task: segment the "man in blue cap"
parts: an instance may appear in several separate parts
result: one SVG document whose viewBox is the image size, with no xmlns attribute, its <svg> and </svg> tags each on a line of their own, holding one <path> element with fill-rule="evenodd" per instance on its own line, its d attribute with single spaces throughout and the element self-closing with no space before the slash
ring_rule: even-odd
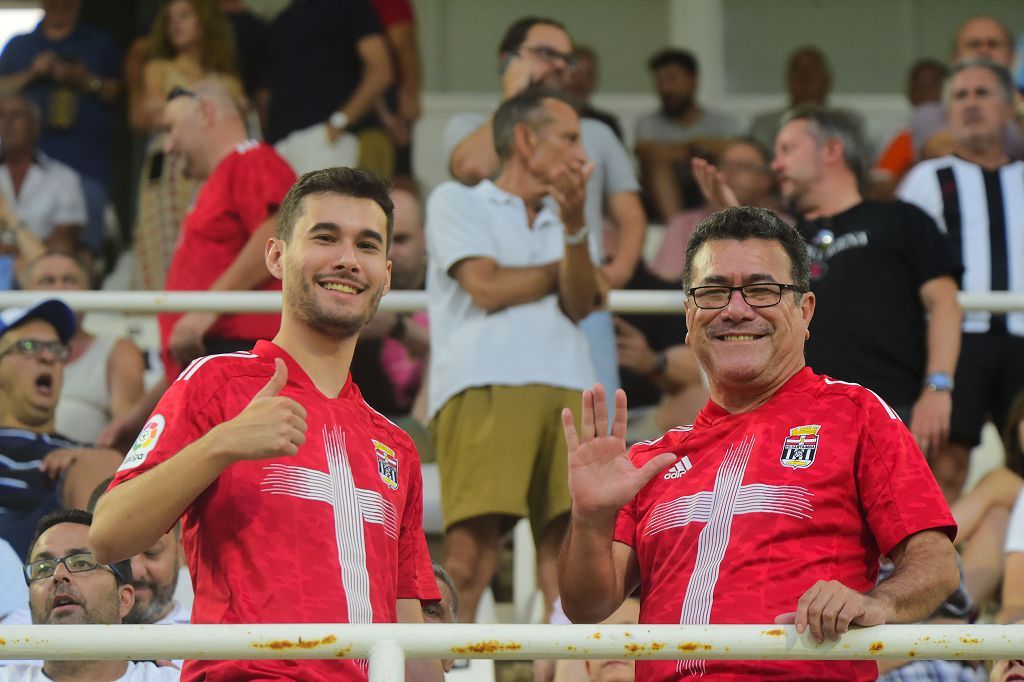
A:
<svg viewBox="0 0 1024 682">
<path fill-rule="evenodd" d="M 29 308 L 11 308 L 0 312 L 0 536 L 7 540 L 23 560 L 38 520 L 47 513 L 62 507 L 85 509 L 90 494 L 99 482 L 113 475 L 122 458 L 115 450 L 89 448 L 54 433 L 54 415 L 60 390 L 64 365 L 69 355 L 68 341 L 74 333 L 76 324 L 73 312 L 61 300 L 49 299 Z"/>
</svg>

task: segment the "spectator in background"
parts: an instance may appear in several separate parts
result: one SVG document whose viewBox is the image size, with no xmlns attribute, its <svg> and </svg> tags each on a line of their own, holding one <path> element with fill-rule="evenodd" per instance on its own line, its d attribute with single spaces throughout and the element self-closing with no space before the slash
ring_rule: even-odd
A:
<svg viewBox="0 0 1024 682">
<path fill-rule="evenodd" d="M 1019 201 L 1019 188 L 1024 185 L 1024 161 L 1011 161 L 1004 145 L 1004 132 L 1013 117 L 1014 86 L 1006 68 L 986 60 L 965 60 L 953 66 L 945 91 L 948 129 L 956 145 L 953 154 L 924 161 L 909 171 L 897 191 L 898 197 L 923 209 L 944 231 L 964 266 L 963 289 L 969 292 L 1024 291 L 1016 274 L 1021 266 L 1021 245 L 1024 241 L 1024 208 Z M 970 450 L 980 442 L 981 430 L 989 416 L 1000 431 L 1004 426 L 1011 403 L 1024 386 L 1024 313 L 996 314 L 985 312 L 968 312 L 963 323 L 963 343 L 955 379 L 953 414 L 950 443 L 940 453 L 942 468 L 935 472 L 950 501 L 960 494 L 967 472 Z"/>
<path fill-rule="evenodd" d="M 595 660 L 559 660 L 556 664 L 553 682 L 633 682 L 635 673 L 635 660 L 631 658 L 622 660 L 607 659 Z M 620 625 L 634 625 L 639 622 L 640 608 L 639 598 L 629 597 L 605 620 L 600 624 Z M 553 623 L 558 624 L 571 624 L 559 608 Z"/>
<path fill-rule="evenodd" d="M 111 37 L 104 32 L 81 24 L 79 18 L 80 0 L 44 0 L 40 3 L 44 12 L 43 19 L 33 32 L 13 37 L 0 53 L 0 94 L 23 93 L 38 105 L 42 118 L 42 128 L 39 140 L 39 148 L 49 156 L 68 165 L 80 174 L 89 217 L 90 235 L 101 235 L 111 177 L 114 104 L 120 93 L 120 54 Z"/>
<path fill-rule="evenodd" d="M 45 245 L 25 224 L 12 208 L 4 193 L 0 191 L 0 289 L 7 290 L 14 288 L 17 282 L 17 277 L 24 269 L 25 265 L 46 252 Z"/>
<path fill-rule="evenodd" d="M 529 517 L 537 548 L 538 580 L 548 611 L 557 594 L 555 566 L 569 508 L 565 453 L 560 444 L 556 417 L 563 407 L 572 407 L 595 377 L 584 334 L 576 324 L 598 305 L 598 274 L 589 256 L 584 206 L 588 175 L 592 167 L 581 144 L 579 119 L 567 97 L 545 89 L 528 89 L 504 101 L 493 117 L 493 143 L 502 162 L 495 182 L 485 180 L 471 188 L 449 181 L 434 190 L 427 205 L 428 276 L 431 343 L 429 416 L 439 465 L 445 536 L 442 562 L 454 579 L 464 605 L 461 620 L 473 623 L 480 597 L 497 570 L 502 537 L 521 517 Z"/>
<path fill-rule="evenodd" d="M 73 252 L 79 249 L 86 237 L 85 230 L 88 221 L 85 199 L 79 174 L 68 166 L 47 156 L 37 145 L 41 128 L 39 108 L 23 94 L 0 96 L 0 143 L 2 150 L 0 161 L 0 189 L 7 203 L 34 235 L 48 247 Z M 102 244 L 98 241 L 90 240 L 89 246 L 95 253 Z"/>
<path fill-rule="evenodd" d="M 422 606 L 423 619 L 425 623 L 439 623 L 450 624 L 459 622 L 459 613 L 458 594 L 454 583 L 451 577 L 439 563 L 433 563 L 433 570 L 436 584 L 441 596 L 439 601 L 424 602 Z M 442 665 L 445 673 L 450 672 L 454 664 L 454 659 L 442 659 Z"/>
<path fill-rule="evenodd" d="M 236 64 L 231 27 L 215 0 L 171 0 L 161 6 L 146 43 L 146 56 L 140 87 L 129 91 L 129 119 L 137 132 L 149 136 L 139 187 L 138 206 L 134 230 L 135 287 L 146 289 L 161 289 L 165 286 L 167 274 L 186 214 L 198 188 L 199 178 L 187 176 L 176 157 L 166 154 L 163 113 L 167 96 L 176 87 L 190 88 L 203 79 L 218 80 L 241 107 L 244 100 L 243 87 L 236 75 Z"/>
<path fill-rule="evenodd" d="M 28 602 L 28 591 L 25 583 L 21 559 L 8 542 L 0 537 L 0 625 L 23 624 L 21 620 L 10 619 L 11 614 L 19 612 Z"/>
<path fill-rule="evenodd" d="M 587 157 L 595 163 L 586 188 L 585 214 L 591 258 L 599 268 L 604 284 L 611 289 L 623 288 L 633 275 L 640 258 L 647 221 L 638 193 L 639 188 L 628 153 L 610 129 L 598 120 L 583 118 L 580 124 L 583 144 Z M 507 28 L 497 51 L 503 101 L 534 85 L 540 85 L 564 92 L 569 78 L 575 67 L 571 37 L 562 24 L 550 18 L 531 16 L 518 19 Z M 453 177 L 464 184 L 473 185 L 497 175 L 499 162 L 494 143 L 491 117 L 473 113 L 459 113 L 449 120 L 442 137 L 442 149 Z M 606 387 L 620 384 L 615 357 L 614 330 L 610 312 L 601 309 L 581 322 L 599 379 Z M 614 227 L 616 245 L 613 255 L 605 252 L 602 230 L 606 214 Z"/>
<path fill-rule="evenodd" d="M 645 197 L 657 217 L 666 222 L 686 208 L 687 187 L 694 186 L 688 163 L 694 154 L 716 154 L 721 151 L 724 139 L 738 134 L 738 124 L 731 116 L 704 108 L 697 100 L 699 81 L 699 63 L 692 53 L 679 49 L 665 49 L 650 58 L 648 65 L 653 75 L 661 106 L 660 111 L 641 116 L 636 122 L 635 151 L 640 169 L 641 183 Z"/>
<path fill-rule="evenodd" d="M 575 67 L 570 75 L 565 89 L 569 95 L 576 99 L 579 112 L 581 117 L 595 119 L 607 125 L 622 142 L 623 140 L 621 126 L 616 115 L 611 112 L 596 108 L 591 102 L 591 98 L 599 82 L 599 60 L 596 51 L 591 47 L 577 44 L 574 48 Z"/>
<path fill-rule="evenodd" d="M 883 150 L 869 176 L 870 184 L 866 192 L 868 198 L 879 200 L 888 200 L 893 198 L 896 186 L 905 174 L 920 158 L 920 149 L 915 147 L 910 127 L 899 131 Z M 912 119 L 923 105 L 942 101 L 942 86 L 948 74 L 948 66 L 934 59 L 922 59 L 915 62 L 910 71 L 908 80 L 907 95 L 913 110 Z"/>
<path fill-rule="evenodd" d="M 269 75 L 270 55 L 269 38 L 270 40 L 269 25 L 264 19 L 247 8 L 244 0 L 218 0 L 219 7 L 231 25 L 234 41 L 237 71 L 250 104 L 257 107 L 261 92 L 266 90 Z M 260 121 L 260 129 L 265 130 L 267 121 Z"/>
<path fill-rule="evenodd" d="M 394 151 L 373 111 L 374 104 L 395 78 L 385 38 L 370 0 L 353 0 L 343 3 L 336 0 L 293 0 L 276 17 L 271 26 L 271 60 L 266 137 L 300 174 L 320 168 L 343 166 L 366 168 L 390 179 L 394 169 Z"/>
<path fill-rule="evenodd" d="M 127 561 L 105 564 L 98 562 L 92 551 L 87 535 L 93 515 L 77 509 L 52 512 L 40 520 L 23 573 L 29 586 L 32 620 L 34 624 L 61 625 L 90 624 L 121 624 L 134 603 L 134 591 L 131 585 L 131 566 Z M 12 682 L 19 680 L 52 680 L 56 682 L 75 682 L 81 680 L 116 680 L 128 682 L 149 682 L 179 680 L 179 670 L 172 667 L 158 667 L 152 662 L 108 661 L 48 660 L 42 663 L 13 665 L 0 667 L 0 682 Z"/>
<path fill-rule="evenodd" d="M 408 187 L 415 183 L 412 165 L 412 137 L 415 123 L 422 113 L 421 91 L 422 71 L 414 10 L 409 0 L 372 0 L 384 34 L 395 73 L 394 84 L 376 101 L 375 112 L 391 139 L 395 153 L 395 180 Z"/>
<path fill-rule="evenodd" d="M 785 84 L 789 99 L 788 105 L 784 108 L 755 115 L 750 128 L 750 136 L 768 149 L 774 149 L 776 137 L 788 112 L 802 105 L 826 106 L 832 83 L 832 74 L 825 55 L 817 46 L 807 45 L 798 48 L 791 53 L 787 65 L 785 75 Z"/>
<path fill-rule="evenodd" d="M 0 533 L 24 559 L 37 521 L 45 514 L 60 507 L 84 509 L 92 492 L 100 481 L 110 476 L 122 460 L 121 454 L 112 450 L 86 448 L 55 433 L 54 416 L 62 381 L 63 368 L 69 354 L 68 344 L 75 332 L 75 314 L 59 300 L 48 300 L 28 309 L 9 308 L 0 313 L 0 455 Z"/>
<path fill-rule="evenodd" d="M 80 315 L 74 333 L 68 343 L 70 354 L 66 365 L 55 417 L 56 432 L 82 443 L 94 443 L 109 422 L 126 414 L 136 406 L 143 393 L 144 357 L 139 348 L 129 339 L 94 335 L 85 330 Z M 85 264 L 70 255 L 51 252 L 38 258 L 27 266 L 21 280 L 23 289 L 55 292 L 91 290 L 90 279 Z"/>
<path fill-rule="evenodd" d="M 781 212 L 779 202 L 775 196 L 776 186 L 770 166 L 770 154 L 753 139 L 737 138 L 727 142 L 718 159 L 717 168 L 722 174 L 723 180 L 732 190 L 741 205 L 759 206 Z M 689 209 L 672 217 L 666 225 L 664 236 L 650 267 L 654 274 L 668 282 L 677 282 L 681 280 L 686 245 L 696 225 L 707 216 L 724 207 L 715 203 L 715 197 L 705 197 L 704 205 L 698 208 Z M 706 167 L 707 161 L 696 158 L 691 162 L 699 167 Z"/>
</svg>

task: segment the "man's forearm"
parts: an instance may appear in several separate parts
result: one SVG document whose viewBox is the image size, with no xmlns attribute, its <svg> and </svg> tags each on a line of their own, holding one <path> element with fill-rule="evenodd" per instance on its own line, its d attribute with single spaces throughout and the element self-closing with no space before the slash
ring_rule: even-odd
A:
<svg viewBox="0 0 1024 682">
<path fill-rule="evenodd" d="M 927 350 L 926 369 L 927 373 L 944 372 L 952 376 L 955 372 L 960 350 L 961 338 L 962 310 L 955 297 L 956 293 L 954 288 L 949 299 L 937 299 L 928 311 L 929 317 L 927 325 Z"/>
<path fill-rule="evenodd" d="M 488 121 L 456 145 L 449 161 L 449 170 L 454 178 L 466 185 L 475 185 L 481 181 L 494 176 L 500 163 L 494 146 L 492 122 L 489 118 Z"/>
<path fill-rule="evenodd" d="M 582 519 L 573 513 L 559 558 L 558 569 L 559 592 L 563 610 L 570 620 L 576 623 L 599 623 L 613 613 L 626 597 L 625 576 L 618 575 L 614 554 L 614 518 L 599 520 Z"/>
<path fill-rule="evenodd" d="M 472 284 L 463 284 L 476 306 L 490 313 L 517 305 L 534 302 L 556 291 L 559 261 L 544 265 L 525 267 L 497 267 L 487 275 L 475 279 Z"/>
<path fill-rule="evenodd" d="M 104 563 L 126 559 L 149 548 L 170 529 L 191 503 L 216 479 L 226 466 L 228 460 L 218 442 L 216 431 L 211 431 L 153 469 L 115 487 L 100 498 L 89 534 L 97 558 Z"/>
<path fill-rule="evenodd" d="M 599 295 L 595 268 L 590 258 L 588 244 L 586 240 L 580 245 L 565 245 L 565 254 L 560 264 L 559 275 L 559 300 L 566 315 L 574 322 L 580 321 L 597 308 Z"/>
<path fill-rule="evenodd" d="M 627 277 L 633 273 L 641 256 L 645 237 L 647 218 L 637 192 L 620 192 L 609 197 L 608 206 L 611 217 L 617 228 L 617 238 L 615 252 L 608 266 L 613 272 L 621 273 Z M 611 282 L 612 288 L 622 288 L 627 282 Z"/>
<path fill-rule="evenodd" d="M 347 116 L 351 125 L 361 120 L 372 108 L 375 102 L 393 81 L 393 73 L 391 65 L 382 36 L 373 36 L 363 39 L 373 41 L 371 50 L 366 51 L 360 49 L 360 55 L 363 60 L 363 67 L 362 76 L 356 88 L 340 108 Z"/>
<path fill-rule="evenodd" d="M 901 552 L 893 557 L 896 566 L 892 575 L 869 591 L 868 595 L 885 603 L 888 613 L 886 623 L 914 623 L 929 617 L 935 610 L 959 585 L 959 572 L 952 543 L 941 531 L 927 530 L 915 534 L 906 540 Z"/>
<path fill-rule="evenodd" d="M 220 275 L 210 287 L 210 291 L 241 291 L 252 290 L 270 278 L 270 274 L 266 266 L 264 254 L 266 244 L 268 239 L 273 236 L 276 225 L 276 212 L 268 217 L 258 226 L 229 267 Z"/>
</svg>

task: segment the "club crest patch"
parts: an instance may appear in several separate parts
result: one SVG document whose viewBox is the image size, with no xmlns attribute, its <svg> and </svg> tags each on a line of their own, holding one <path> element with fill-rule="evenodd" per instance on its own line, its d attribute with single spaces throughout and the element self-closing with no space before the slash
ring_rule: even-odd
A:
<svg viewBox="0 0 1024 682">
<path fill-rule="evenodd" d="M 136 440 L 127 454 L 118 470 L 125 470 L 137 467 L 143 463 L 150 452 L 155 448 L 156 444 L 166 425 L 165 419 L 160 413 L 152 416 L 139 434 Z"/>
<path fill-rule="evenodd" d="M 381 479 L 390 490 L 397 490 L 399 486 L 399 481 L 398 470 L 399 464 L 398 459 L 394 451 L 389 447 L 378 441 L 371 439 L 374 446 L 377 459 L 377 466 L 379 475 Z"/>
<path fill-rule="evenodd" d="M 790 435 L 785 439 L 780 461 L 783 466 L 798 469 L 804 469 L 810 467 L 814 461 L 819 438 L 818 434 L 821 425 L 804 425 L 790 429 Z"/>
</svg>

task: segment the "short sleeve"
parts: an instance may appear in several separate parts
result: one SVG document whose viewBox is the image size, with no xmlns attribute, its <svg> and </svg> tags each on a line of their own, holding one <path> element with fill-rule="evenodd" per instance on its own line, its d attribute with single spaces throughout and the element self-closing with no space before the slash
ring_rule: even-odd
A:
<svg viewBox="0 0 1024 682">
<path fill-rule="evenodd" d="M 912 140 L 909 130 L 903 130 L 890 141 L 880 156 L 875 168 L 887 171 L 897 178 L 901 176 L 913 165 L 914 159 Z"/>
<path fill-rule="evenodd" d="M 412 23 L 414 19 L 414 14 L 412 6 L 409 0 L 373 0 L 373 5 L 381 24 L 386 29 L 394 25 L 406 23 Z"/>
<path fill-rule="evenodd" d="M 1024 489 L 1019 493 L 1014 505 L 1007 528 L 1005 539 L 1005 552 L 1008 553 L 1024 552 Z"/>
<path fill-rule="evenodd" d="M 652 114 L 646 114 L 641 116 L 636 120 L 635 129 L 635 138 L 637 142 L 648 140 L 656 139 Z"/>
<path fill-rule="evenodd" d="M 269 147 L 262 147 L 241 155 L 238 161 L 244 165 L 232 180 L 231 187 L 234 197 L 234 202 L 241 218 L 244 229 L 251 235 L 268 216 L 277 211 L 285 196 L 296 180 L 296 174 L 288 163 Z"/>
<path fill-rule="evenodd" d="M 379 34 L 381 30 L 380 25 L 375 8 L 370 0 L 352 0 L 347 3 L 339 3 L 339 7 L 343 7 L 343 22 L 345 30 L 354 44 L 361 39 L 373 34 Z"/>
<path fill-rule="evenodd" d="M 458 144 L 485 123 L 488 119 L 485 115 L 473 113 L 461 113 L 452 117 L 446 124 L 441 138 L 442 156 L 445 160 L 446 170 L 450 173 L 452 155 Z"/>
<path fill-rule="evenodd" d="M 636 500 L 634 498 L 619 510 L 616 520 L 613 538 L 614 540 L 627 545 L 635 549 L 637 545 L 636 538 Z"/>
<path fill-rule="evenodd" d="M 409 467 L 409 489 L 402 516 L 401 530 L 398 542 L 398 574 L 397 599 L 439 600 L 441 597 L 434 578 L 432 562 L 427 547 L 423 526 L 423 481 L 419 457 L 415 453 L 415 446 L 411 446 L 414 456 Z"/>
<path fill-rule="evenodd" d="M 169 459 L 208 431 L 219 422 L 223 411 L 220 405 L 211 399 L 223 385 L 213 387 L 194 378 L 186 378 L 188 369 L 170 387 L 165 393 L 125 457 L 110 486 L 111 489 L 152 469 Z"/>
<path fill-rule="evenodd" d="M 902 202 L 903 216 L 902 222 L 903 236 L 902 251 L 910 260 L 919 286 L 937 277 L 951 276 L 959 285 L 963 271 L 962 265 L 953 248 L 948 237 L 940 231 L 934 220 L 918 206 Z"/>
<path fill-rule="evenodd" d="M 858 406 L 861 419 L 855 474 L 861 503 L 869 525 L 882 553 L 888 555 L 896 545 L 912 535 L 930 529 L 942 531 L 953 541 L 956 534 L 956 523 L 933 475 L 908 429 L 888 405 L 872 393 L 865 390 Z"/>
<path fill-rule="evenodd" d="M 896 189 L 896 198 L 919 207 L 935 221 L 941 230 L 945 231 L 942 196 L 936 172 L 933 164 L 918 164 L 910 169 Z"/>
<path fill-rule="evenodd" d="M 600 158 L 593 160 L 602 162 L 604 169 L 604 195 L 609 196 L 623 192 L 636 192 L 640 190 L 632 162 L 625 148 L 608 125 L 602 122 L 594 120 L 586 120 L 587 136 L 593 138 L 593 149 L 599 150 Z"/>
<path fill-rule="evenodd" d="M 446 274 L 454 264 L 469 257 L 486 257 L 498 260 L 500 256 L 499 249 L 489 230 L 480 226 L 481 212 L 475 209 L 477 203 L 472 191 L 454 182 L 447 182 L 436 189 L 428 201 L 427 209 L 426 230 L 431 260 L 438 262 Z"/>
<path fill-rule="evenodd" d="M 8 42 L 0 55 L 0 75 L 8 75 L 22 71 L 30 65 L 32 56 L 29 42 L 31 37 L 30 34 L 23 34 L 12 37 Z"/>
</svg>

